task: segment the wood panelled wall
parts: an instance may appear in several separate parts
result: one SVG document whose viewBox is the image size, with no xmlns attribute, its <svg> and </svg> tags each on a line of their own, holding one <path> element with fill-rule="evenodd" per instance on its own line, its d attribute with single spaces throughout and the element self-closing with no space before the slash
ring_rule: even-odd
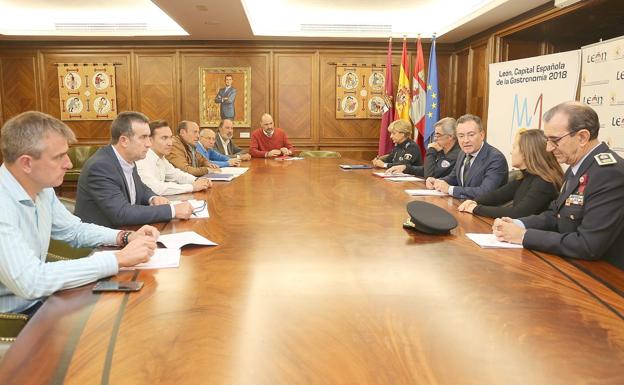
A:
<svg viewBox="0 0 624 385">
<path fill-rule="evenodd" d="M 379 135 L 380 120 L 336 120 L 334 109 L 335 87 L 335 63 L 350 63 L 385 64 L 387 45 L 379 43 L 242 42 L 161 42 L 108 44 L 100 43 L 78 43 L 0 42 L 0 123 L 23 111 L 37 109 L 56 116 L 60 115 L 55 62 L 117 62 L 117 95 L 119 110 L 140 110 L 153 119 L 166 119 L 174 126 L 181 120 L 199 120 L 199 69 L 203 67 L 251 66 L 252 125 L 235 129 L 235 138 L 238 145 L 247 146 L 249 141 L 238 136 L 257 127 L 262 114 L 269 111 L 278 125 L 286 130 L 298 148 L 336 150 L 352 157 L 371 158 L 376 152 Z M 588 0 L 563 9 L 547 4 L 455 44 L 437 44 L 437 54 L 440 103 L 440 116 L 459 116 L 467 112 L 478 115 L 487 123 L 488 65 L 492 63 L 575 49 L 603 38 L 621 35 L 622 17 L 620 0 Z M 108 141 L 110 121 L 69 122 L 81 143 L 104 143 Z M 396 41 L 393 47 L 393 65 L 395 88 L 399 70 L 401 42 Z M 410 67 L 415 62 L 415 44 L 410 40 Z M 599 28 L 585 21 L 588 17 L 600 20 Z M 429 56 L 429 44 L 423 46 L 426 63 Z"/>
<path fill-rule="evenodd" d="M 238 42 L 237 46 L 172 44 L 119 45 L 115 47 L 108 45 L 92 43 L 85 45 L 77 43 L 44 46 L 25 43 L 0 45 L 0 97 L 2 122 L 23 111 L 35 109 L 60 117 L 56 63 L 116 63 L 116 77 L 118 110 L 139 110 L 152 119 L 165 119 L 175 126 L 180 120 L 199 120 L 200 68 L 207 67 L 250 66 L 251 70 L 252 126 L 236 128 L 235 137 L 238 144 L 246 147 L 250 140 L 239 137 L 242 132 L 248 132 L 258 126 L 261 115 L 267 111 L 274 116 L 276 124 L 285 129 L 296 146 L 301 149 L 319 149 L 338 150 L 349 156 L 369 158 L 375 154 L 378 143 L 380 120 L 336 120 L 334 110 L 335 88 L 335 63 L 385 64 L 387 46 L 383 44 L 314 46 L 294 43 L 273 46 Z M 439 83 L 442 115 L 452 114 L 452 52 L 438 46 Z M 76 133 L 79 143 L 102 144 L 108 142 L 110 121 L 75 121 L 67 123 Z M 394 47 L 393 68 L 395 82 L 398 77 L 400 58 L 400 42 Z M 415 48 L 412 41 L 412 61 L 415 57 Z M 424 54 L 428 59 L 428 45 Z"/>
</svg>

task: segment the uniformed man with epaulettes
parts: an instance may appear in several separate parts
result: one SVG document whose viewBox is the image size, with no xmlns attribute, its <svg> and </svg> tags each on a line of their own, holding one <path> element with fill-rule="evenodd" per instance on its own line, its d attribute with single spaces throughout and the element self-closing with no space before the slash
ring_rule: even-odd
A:
<svg viewBox="0 0 624 385">
<path fill-rule="evenodd" d="M 545 127 L 544 132 L 547 138 L 547 149 L 553 152 L 559 162 L 570 166 L 566 173 L 566 180 L 559 196 L 544 213 L 527 217 L 514 221 L 508 218 L 496 219 L 493 226 L 494 233 L 499 239 L 514 243 L 520 243 L 527 248 L 557 254 L 562 256 L 589 260 L 604 259 L 624 269 L 624 160 L 598 139 L 599 123 L 597 113 L 590 107 L 578 102 L 567 102 L 554 107 L 544 115 Z"/>
<path fill-rule="evenodd" d="M 392 151 L 388 154 L 380 157 L 376 157 L 372 162 L 374 166 L 382 168 L 389 168 L 398 165 L 403 165 L 418 166 L 422 165 L 422 157 L 419 146 L 410 138 L 413 130 L 411 123 L 403 120 L 397 120 L 388 125 L 388 130 L 391 134 L 391 138 L 395 146 Z"/>
</svg>

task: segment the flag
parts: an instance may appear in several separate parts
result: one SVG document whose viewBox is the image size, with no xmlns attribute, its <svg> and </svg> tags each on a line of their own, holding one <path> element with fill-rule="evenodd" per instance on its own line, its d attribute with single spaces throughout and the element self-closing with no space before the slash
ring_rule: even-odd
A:
<svg viewBox="0 0 624 385">
<path fill-rule="evenodd" d="M 393 146 L 387 128 L 392 121 L 394 116 L 393 96 L 392 67 L 392 38 L 390 38 L 388 48 L 385 79 L 384 102 L 383 112 L 381 117 L 380 136 L 378 150 L 378 155 L 384 155 L 389 153 Z"/>
<path fill-rule="evenodd" d="M 419 35 L 417 42 L 417 50 L 416 61 L 413 74 L 412 85 L 412 101 L 410 115 L 415 127 L 414 137 L 420 148 L 424 160 L 425 148 L 423 139 L 425 131 L 425 126 L 426 88 L 424 68 L 424 61 L 422 51 L 421 41 Z"/>
<path fill-rule="evenodd" d="M 439 119 L 439 99 L 438 90 L 437 69 L 436 54 L 435 49 L 436 45 L 435 40 L 435 34 L 432 38 L 432 42 L 430 54 L 428 76 L 426 98 L 425 124 L 424 143 L 429 143 L 434 133 L 434 125 Z"/>
<path fill-rule="evenodd" d="M 395 109 L 394 120 L 404 120 L 411 123 L 409 113 L 411 101 L 409 78 L 409 72 L 407 52 L 407 39 L 403 38 L 403 43 L 401 63 L 398 85 L 395 102 Z"/>
</svg>

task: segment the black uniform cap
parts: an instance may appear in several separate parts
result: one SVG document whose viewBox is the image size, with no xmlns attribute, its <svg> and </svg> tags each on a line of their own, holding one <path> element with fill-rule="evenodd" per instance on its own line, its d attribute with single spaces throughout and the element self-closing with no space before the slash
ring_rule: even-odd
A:
<svg viewBox="0 0 624 385">
<path fill-rule="evenodd" d="M 455 228 L 458 224 L 455 218 L 445 210 L 430 203 L 419 201 L 412 201 L 407 204 L 407 210 L 410 217 L 404 225 L 404 227 L 417 230 L 429 234 L 447 234 L 451 229 Z"/>
</svg>

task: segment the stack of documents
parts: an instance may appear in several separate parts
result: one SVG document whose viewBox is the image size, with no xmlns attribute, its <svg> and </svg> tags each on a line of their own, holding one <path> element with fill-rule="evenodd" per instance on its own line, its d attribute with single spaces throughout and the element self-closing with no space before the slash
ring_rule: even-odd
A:
<svg viewBox="0 0 624 385">
<path fill-rule="evenodd" d="M 520 249 L 524 247 L 519 244 L 513 244 L 511 243 L 498 241 L 495 235 L 490 233 L 466 233 L 466 236 L 482 248 L 503 248 Z"/>
<path fill-rule="evenodd" d="M 404 191 L 409 195 L 412 196 L 445 196 L 449 195 L 447 193 L 443 193 L 436 190 L 422 189 L 408 189 Z"/>
</svg>

